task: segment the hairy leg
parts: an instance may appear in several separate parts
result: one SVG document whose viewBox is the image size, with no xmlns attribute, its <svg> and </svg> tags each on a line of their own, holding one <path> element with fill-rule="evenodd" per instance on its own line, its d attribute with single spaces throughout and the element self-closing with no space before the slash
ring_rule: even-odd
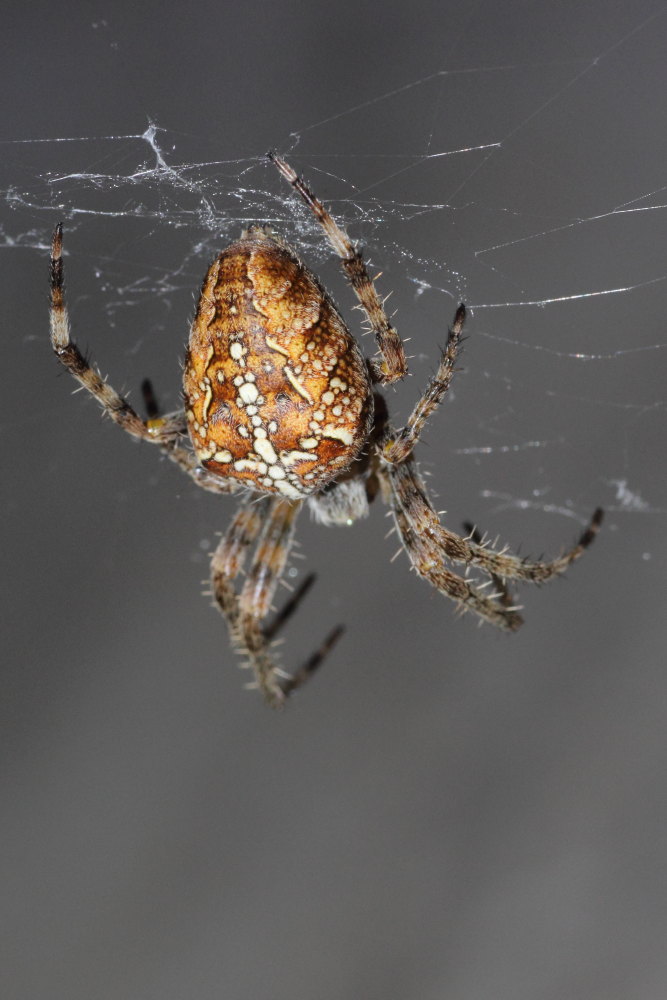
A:
<svg viewBox="0 0 667 1000">
<path fill-rule="evenodd" d="M 50 314 L 51 343 L 56 356 L 73 377 L 96 399 L 106 414 L 127 433 L 134 437 L 158 446 L 162 452 L 201 487 L 217 493 L 230 493 L 237 485 L 233 481 L 211 476 L 201 469 L 191 451 L 182 445 L 185 440 L 183 413 L 177 413 L 158 419 L 142 420 L 131 406 L 91 365 L 71 338 L 69 317 L 64 297 L 64 282 L 62 254 L 62 225 L 57 225 L 53 235 L 51 258 L 51 291 Z"/>
<path fill-rule="evenodd" d="M 418 441 L 429 417 L 442 402 L 449 388 L 454 371 L 466 314 L 465 308 L 463 304 L 458 307 L 452 326 L 449 331 L 447 344 L 442 354 L 438 369 L 415 406 L 405 426 L 399 430 L 389 429 L 382 445 L 382 459 L 392 464 L 399 464 L 409 457 Z"/>
<path fill-rule="evenodd" d="M 382 384 L 388 384 L 404 378 L 408 370 L 402 341 L 389 319 L 373 282 L 369 275 L 361 253 L 304 181 L 291 166 L 274 152 L 268 152 L 268 157 L 297 192 L 318 220 L 334 250 L 340 256 L 342 267 L 367 317 L 375 336 L 380 355 L 371 362 L 371 371 L 376 381 Z"/>
<path fill-rule="evenodd" d="M 269 623 L 263 622 L 271 609 L 276 590 L 288 561 L 294 526 L 301 505 L 274 498 L 247 499 L 239 509 L 212 558 L 211 569 L 212 590 L 217 605 L 227 622 L 234 646 L 246 656 L 255 674 L 256 683 L 271 707 L 281 707 L 289 695 L 312 675 L 343 632 L 341 626 L 334 629 L 316 651 L 294 672 L 283 671 L 272 654 L 271 646 L 277 633 L 294 613 L 313 582 L 312 576 L 306 578 L 299 589 Z M 255 549 L 252 562 L 240 594 L 235 589 L 234 580 L 242 570 L 249 549 L 254 543 Z"/>
</svg>

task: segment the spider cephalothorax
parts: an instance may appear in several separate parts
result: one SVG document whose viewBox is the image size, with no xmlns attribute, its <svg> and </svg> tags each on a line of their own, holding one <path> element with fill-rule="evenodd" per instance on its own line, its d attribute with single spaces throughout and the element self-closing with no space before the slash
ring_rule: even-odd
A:
<svg viewBox="0 0 667 1000">
<path fill-rule="evenodd" d="M 507 579 L 540 583 L 564 572 L 592 541 L 603 518 L 598 508 L 574 548 L 552 562 L 533 562 L 488 547 L 472 528 L 466 538 L 449 531 L 438 520 L 412 455 L 428 417 L 442 400 L 450 384 L 465 317 L 465 307 L 459 306 L 436 372 L 403 427 L 393 428 L 379 387 L 401 379 L 408 373 L 402 342 L 390 322 L 359 251 L 296 172 L 275 153 L 268 156 L 313 212 L 336 252 L 377 340 L 378 355 L 366 361 L 326 291 L 287 244 L 266 227 L 252 226 L 220 254 L 208 270 L 191 331 L 184 373 L 185 411 L 160 417 L 148 381 L 143 384 L 149 419 L 143 420 L 89 364 L 71 339 L 63 291 L 61 225 L 54 233 L 51 263 L 51 341 L 58 358 L 126 432 L 156 445 L 201 487 L 217 493 L 242 493 L 240 505 L 211 559 L 212 597 L 228 624 L 233 644 L 254 670 L 257 685 L 271 705 L 278 706 L 312 674 L 343 631 L 336 627 L 312 656 L 296 671 L 285 671 L 275 662 L 271 645 L 278 630 L 293 613 L 314 578 L 309 577 L 271 622 L 266 622 L 289 555 L 296 517 L 305 501 L 318 521 L 326 525 L 346 524 L 364 516 L 378 492 L 391 507 L 398 534 L 416 572 L 464 609 L 503 629 L 515 631 L 523 622 L 507 588 Z M 449 562 L 476 568 L 494 584 L 494 592 L 448 568 Z M 240 591 L 235 586 L 252 545 L 255 551 Z"/>
</svg>

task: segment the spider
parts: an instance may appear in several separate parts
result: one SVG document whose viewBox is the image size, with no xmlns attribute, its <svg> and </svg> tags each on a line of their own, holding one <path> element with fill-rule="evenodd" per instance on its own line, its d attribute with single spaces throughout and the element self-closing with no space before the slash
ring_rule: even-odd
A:
<svg viewBox="0 0 667 1000">
<path fill-rule="evenodd" d="M 339 638 L 343 627 L 336 627 L 304 664 L 288 673 L 275 661 L 274 637 L 296 609 L 315 577 L 309 576 L 283 608 L 267 620 L 290 553 L 296 519 L 305 503 L 317 521 L 328 526 L 349 524 L 367 515 L 369 504 L 378 495 L 390 506 L 396 530 L 414 571 L 459 607 L 504 630 L 516 631 L 523 622 L 505 581 L 541 583 L 563 573 L 593 541 L 603 517 L 598 508 L 575 546 L 552 562 L 532 561 L 493 548 L 469 525 L 463 537 L 441 525 L 412 454 L 428 419 L 444 398 L 454 371 L 466 314 L 464 304 L 458 307 L 437 370 L 402 428 L 393 426 L 379 388 L 400 381 L 408 372 L 403 343 L 390 321 L 359 250 L 303 180 L 281 156 L 271 151 L 267 157 L 305 202 L 325 232 L 376 338 L 377 355 L 366 360 L 327 292 L 282 238 L 265 226 L 252 225 L 213 262 L 206 274 L 190 334 L 184 369 L 184 410 L 160 416 L 150 382 L 142 385 L 147 414 L 145 420 L 105 381 L 72 341 L 63 290 L 62 225 L 55 227 L 51 256 L 51 344 L 59 360 L 125 432 L 156 446 L 200 487 L 216 493 L 241 495 L 238 509 L 211 558 L 211 594 L 229 629 L 232 643 L 254 670 L 255 682 L 269 704 L 277 708 L 312 675 Z M 470 566 L 487 575 L 487 582 L 480 585 L 466 575 Z M 255 550 L 240 588 L 236 587 L 251 547 Z M 449 563 L 463 565 L 463 577 L 448 568 Z"/>
</svg>

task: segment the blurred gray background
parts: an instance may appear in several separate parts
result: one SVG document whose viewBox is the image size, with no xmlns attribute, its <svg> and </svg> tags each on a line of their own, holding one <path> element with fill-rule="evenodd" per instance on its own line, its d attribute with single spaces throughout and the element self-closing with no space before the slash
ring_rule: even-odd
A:
<svg viewBox="0 0 667 1000">
<path fill-rule="evenodd" d="M 2 890 L 0 996 L 36 1000 L 265 1000 L 376 998 L 483 1000 L 661 1000 L 667 995 L 665 566 L 666 152 L 665 106 L 667 10 L 655 0 L 628 3 L 340 2 L 12 5 L 3 15 L 3 105 L 0 222 L 4 318 L 3 508 Z M 314 568 L 320 579 L 286 634 L 285 663 L 298 663 L 335 622 L 346 622 L 345 637 L 315 680 L 279 715 L 246 690 L 220 618 L 201 594 L 208 553 L 231 516 L 233 501 L 205 494 L 101 417 L 52 358 L 47 341 L 47 248 L 53 223 L 65 219 L 68 296 L 76 337 L 115 384 L 137 402 L 142 378 L 150 374 L 165 408 L 179 405 L 180 359 L 201 278 L 211 257 L 249 221 L 271 221 L 323 276 L 355 330 L 361 320 L 328 245 L 262 154 L 271 146 L 283 151 L 366 248 L 413 357 L 411 378 L 388 398 L 396 417 L 404 417 L 432 370 L 458 299 L 471 307 L 463 367 L 419 454 L 452 528 L 470 519 L 531 555 L 555 553 L 575 539 L 596 504 L 606 508 L 605 530 L 565 580 L 522 591 L 527 625 L 509 638 L 454 616 L 452 606 L 410 573 L 379 504 L 367 522 L 334 532 L 301 520 L 299 575 Z"/>
</svg>

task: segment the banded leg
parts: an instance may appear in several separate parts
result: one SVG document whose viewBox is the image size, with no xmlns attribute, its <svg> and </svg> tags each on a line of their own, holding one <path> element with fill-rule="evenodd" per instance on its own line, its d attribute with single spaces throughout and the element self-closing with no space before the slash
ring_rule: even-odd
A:
<svg viewBox="0 0 667 1000">
<path fill-rule="evenodd" d="M 390 384 L 403 378 L 408 370 L 402 341 L 389 319 L 372 280 L 369 275 L 361 253 L 355 246 L 345 231 L 338 225 L 324 206 L 294 169 L 272 150 L 267 155 L 286 179 L 298 193 L 320 223 L 331 245 L 340 258 L 343 269 L 368 319 L 375 336 L 380 355 L 371 362 L 373 376 L 380 384 Z"/>
<path fill-rule="evenodd" d="M 447 569 L 446 560 L 462 561 L 453 557 L 451 547 L 443 547 L 439 519 L 428 498 L 425 486 L 412 460 L 384 468 L 391 484 L 393 514 L 403 545 L 417 573 L 438 589 L 443 595 L 452 598 L 463 611 L 471 610 L 482 619 L 504 630 L 516 631 L 524 622 L 515 607 L 507 603 L 505 587 L 500 587 L 494 595 L 482 594 L 482 589 L 493 582 L 493 577 L 485 584 L 476 586 Z"/>
<path fill-rule="evenodd" d="M 498 600 L 506 607 L 511 607 L 515 602 L 513 596 L 506 583 L 502 578 L 491 572 L 491 579 L 498 595 Z M 485 543 L 484 537 L 475 525 L 470 522 L 465 522 L 463 526 L 467 536 L 466 540 L 469 540 L 480 546 L 484 547 Z"/>
<path fill-rule="evenodd" d="M 382 470 L 383 479 L 388 481 L 393 517 L 404 548 L 414 568 L 419 575 L 456 603 L 461 611 L 472 611 L 482 619 L 504 630 L 515 631 L 524 623 L 516 607 L 509 602 L 507 591 L 502 582 L 492 575 L 488 582 L 475 585 L 447 569 L 445 560 L 452 557 L 451 551 L 444 550 L 439 533 L 443 529 L 428 497 L 425 486 L 411 459 L 399 465 L 385 465 Z M 491 583 L 496 584 L 496 593 L 491 595 L 481 592 Z"/>
<path fill-rule="evenodd" d="M 286 673 L 275 662 L 270 650 L 274 637 L 296 610 L 312 583 L 314 577 L 308 577 L 269 624 L 264 625 L 263 620 L 270 610 L 275 592 L 288 560 L 294 524 L 301 505 L 273 498 L 263 498 L 258 501 L 250 499 L 241 507 L 213 556 L 211 567 L 211 576 L 215 600 L 228 625 L 233 644 L 247 656 L 255 673 L 257 685 L 271 707 L 280 707 L 290 693 L 306 681 L 317 668 L 340 636 L 342 628 L 338 627 L 331 632 L 317 651 L 293 674 Z M 249 547 L 253 543 L 257 543 L 253 561 L 240 595 L 235 590 L 233 580 L 241 570 Z"/>
<path fill-rule="evenodd" d="M 466 560 L 503 579 L 515 579 L 540 584 L 564 573 L 573 562 L 580 558 L 594 540 L 600 528 L 604 514 L 602 508 L 596 508 L 588 524 L 573 547 L 562 555 L 548 562 L 540 561 L 533 562 L 513 555 L 505 551 L 497 552 L 478 542 L 474 537 L 467 541 L 467 551 L 466 556 L 471 555 Z M 457 544 L 460 540 L 457 535 L 452 535 Z M 441 528 L 443 534 L 452 534 Z"/>
<path fill-rule="evenodd" d="M 51 288 L 50 317 L 51 343 L 56 356 L 73 377 L 96 399 L 106 414 L 127 433 L 144 441 L 157 445 L 166 456 L 175 463 L 200 486 L 216 493 L 228 493 L 237 488 L 233 481 L 211 476 L 201 469 L 191 451 L 181 445 L 184 440 L 184 416 L 179 413 L 158 419 L 142 420 L 127 401 L 114 390 L 90 364 L 71 338 L 69 317 L 64 297 L 64 280 L 62 254 L 62 224 L 58 224 L 53 235 L 50 266 L 50 284 Z"/>
<path fill-rule="evenodd" d="M 419 575 L 456 603 L 461 611 L 472 611 L 481 618 L 504 630 L 515 631 L 522 625 L 523 619 L 514 609 L 504 606 L 494 598 L 484 594 L 467 580 L 453 573 L 447 569 L 439 552 L 428 537 L 417 532 L 404 510 L 396 504 L 393 511 L 395 520 L 403 545 L 414 568 Z"/>
<path fill-rule="evenodd" d="M 227 531 L 220 541 L 211 559 L 210 574 L 213 595 L 218 609 L 226 620 L 232 642 L 234 646 L 243 648 L 241 633 L 241 610 L 238 596 L 234 584 L 235 578 L 242 572 L 249 548 L 257 539 L 262 529 L 269 505 L 269 497 L 263 497 L 256 501 L 249 493 L 238 509 Z"/>
<path fill-rule="evenodd" d="M 396 503 L 405 510 L 417 531 L 427 533 L 444 556 L 455 562 L 477 566 L 486 572 L 502 579 L 513 579 L 536 583 L 542 583 L 565 572 L 569 565 L 580 557 L 596 536 L 603 518 L 603 512 L 600 508 L 596 509 L 588 525 L 573 548 L 561 556 L 551 561 L 530 561 L 503 551 L 498 552 L 472 538 L 463 538 L 445 528 L 440 522 L 428 499 L 425 486 L 415 467 L 414 462 L 410 460 L 398 466 L 391 466 L 388 470 Z"/>
<path fill-rule="evenodd" d="M 267 641 L 272 641 L 293 615 L 308 592 L 309 592 L 316 580 L 316 573 L 309 573 L 302 581 L 290 597 L 274 616 L 270 623 L 266 624 L 263 628 L 264 635 Z"/>
<path fill-rule="evenodd" d="M 405 426 L 397 431 L 389 431 L 382 446 L 382 456 L 388 463 L 397 464 L 403 462 L 410 456 L 420 437 L 426 423 L 430 416 L 441 403 L 448 390 L 455 369 L 455 365 L 466 315 L 465 305 L 461 304 L 458 308 L 452 326 L 449 331 L 447 345 L 442 354 L 438 369 L 415 406 Z"/>
<path fill-rule="evenodd" d="M 522 624 L 522 618 L 510 603 L 505 581 L 510 578 L 539 583 L 564 572 L 571 563 L 582 555 L 597 533 L 602 517 L 602 511 L 598 509 L 576 545 L 565 555 L 549 563 L 537 562 L 532 563 L 504 552 L 495 552 L 476 540 L 474 536 L 465 539 L 443 528 L 427 496 L 425 487 L 412 462 L 390 467 L 386 471 L 392 487 L 394 517 L 405 548 L 418 573 L 464 607 L 474 611 L 482 618 L 504 629 L 515 630 Z M 467 565 L 473 565 L 488 573 L 498 592 L 491 597 L 481 594 L 480 590 L 455 577 L 453 584 L 450 574 L 441 579 L 446 559 Z M 467 597 L 462 589 L 461 582 L 471 588 Z"/>
</svg>

